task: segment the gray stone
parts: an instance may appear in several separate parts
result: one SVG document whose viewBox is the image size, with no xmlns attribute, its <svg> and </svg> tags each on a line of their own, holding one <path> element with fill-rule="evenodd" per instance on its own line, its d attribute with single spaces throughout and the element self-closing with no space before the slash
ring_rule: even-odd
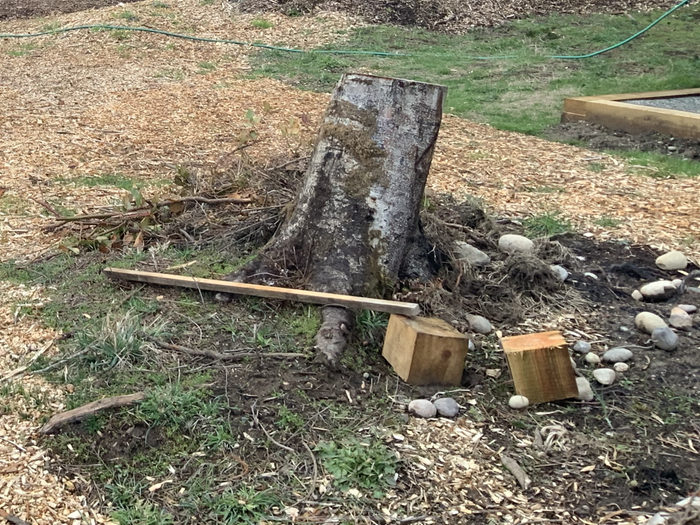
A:
<svg viewBox="0 0 700 525">
<path fill-rule="evenodd" d="M 677 278 L 678 279 L 674 279 L 671 281 L 674 286 L 678 289 L 682 285 L 683 281 L 682 280 Z"/>
<path fill-rule="evenodd" d="M 534 243 L 526 237 L 514 234 L 507 234 L 500 237 L 498 242 L 498 246 L 501 251 L 511 254 L 518 253 L 532 253 L 534 250 Z"/>
<path fill-rule="evenodd" d="M 602 357 L 602 360 L 613 363 L 617 363 L 624 362 L 629 360 L 633 357 L 633 353 L 629 349 L 621 347 L 616 347 L 618 348 L 613 348 L 605 352 Z"/>
<path fill-rule="evenodd" d="M 601 368 L 594 371 L 593 374 L 594 378 L 601 384 L 606 386 L 613 384 L 616 378 L 616 373 L 613 369 L 605 368 Z"/>
<path fill-rule="evenodd" d="M 697 311 L 697 307 L 693 305 L 681 304 L 677 307 L 689 314 L 693 314 Z"/>
<path fill-rule="evenodd" d="M 646 523 L 645 525 L 666 525 L 667 521 L 670 514 L 665 512 L 658 512 L 651 517 Z"/>
<path fill-rule="evenodd" d="M 635 326 L 640 330 L 649 334 L 651 334 L 655 328 L 660 328 L 667 327 L 667 325 L 663 319 L 657 315 L 650 312 L 640 312 L 635 318 Z"/>
<path fill-rule="evenodd" d="M 594 394 L 591 387 L 589 382 L 586 378 L 582 377 L 577 377 L 576 382 L 578 390 L 578 394 L 577 398 L 586 401 L 590 401 L 594 399 Z"/>
<path fill-rule="evenodd" d="M 467 314 L 466 319 L 469 324 L 471 330 L 476 333 L 481 334 L 486 334 L 490 333 L 493 329 L 492 325 L 487 319 L 479 315 L 475 315 Z"/>
<path fill-rule="evenodd" d="M 646 301 L 661 301 L 669 298 L 676 294 L 676 288 L 671 281 L 666 280 L 662 280 L 646 284 L 639 289 L 640 292 Z"/>
<path fill-rule="evenodd" d="M 474 343 L 471 339 L 469 339 L 468 344 L 468 349 L 470 352 L 475 350 L 476 348 L 475 344 Z"/>
<path fill-rule="evenodd" d="M 514 395 L 509 400 L 509 406 L 514 409 L 521 409 L 529 406 L 529 401 L 527 397 L 519 395 Z"/>
<path fill-rule="evenodd" d="M 559 265 L 551 265 L 550 268 L 555 277 L 559 280 L 563 282 L 564 281 L 568 278 L 569 274 L 567 270 L 561 266 Z"/>
<path fill-rule="evenodd" d="M 576 352 L 583 354 L 589 353 L 592 347 L 590 343 L 583 341 L 579 341 L 573 345 L 573 350 Z"/>
<path fill-rule="evenodd" d="M 491 258 L 485 253 L 473 246 L 463 241 L 457 241 L 455 244 L 455 254 L 458 260 L 462 260 L 474 266 L 482 266 L 487 265 L 491 262 Z"/>
<path fill-rule="evenodd" d="M 634 290 L 631 295 L 634 300 L 637 301 L 642 301 L 644 297 L 639 290 Z"/>
<path fill-rule="evenodd" d="M 430 418 L 435 417 L 437 413 L 437 409 L 433 403 L 428 400 L 421 399 L 417 399 L 410 402 L 408 408 L 409 413 L 417 417 L 424 418 Z"/>
<path fill-rule="evenodd" d="M 677 348 L 679 339 L 677 334 L 675 334 L 669 327 L 660 327 L 653 330 L 651 334 L 651 339 L 657 348 L 667 351 L 672 351 Z"/>
<path fill-rule="evenodd" d="M 586 362 L 593 365 L 598 364 L 599 364 L 601 360 L 599 356 L 592 352 L 590 352 L 586 354 L 584 358 Z"/>
<path fill-rule="evenodd" d="M 679 329 L 688 329 L 692 328 L 693 320 L 690 314 L 684 310 L 676 307 L 672 309 L 669 319 L 669 324 L 673 327 Z"/>
<path fill-rule="evenodd" d="M 685 269 L 688 263 L 686 256 L 681 251 L 671 251 L 657 258 L 655 262 L 658 267 L 664 270 L 680 270 Z"/>
<path fill-rule="evenodd" d="M 618 362 L 614 364 L 613 368 L 616 372 L 621 373 L 628 371 L 630 367 L 627 363 L 623 362 Z"/>
<path fill-rule="evenodd" d="M 459 412 L 459 404 L 452 398 L 441 398 L 434 401 L 433 404 L 436 408 L 439 415 L 445 417 L 451 418 L 457 416 Z"/>
</svg>

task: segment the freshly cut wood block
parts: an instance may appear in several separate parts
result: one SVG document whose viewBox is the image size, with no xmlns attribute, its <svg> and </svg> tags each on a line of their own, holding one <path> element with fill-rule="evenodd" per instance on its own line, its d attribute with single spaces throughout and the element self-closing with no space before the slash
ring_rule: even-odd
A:
<svg viewBox="0 0 700 525">
<path fill-rule="evenodd" d="M 578 392 L 574 373 L 566 343 L 560 331 L 553 331 L 503 338 L 501 341 L 513 379 L 516 393 L 528 398 L 530 404 L 540 403 L 576 397 Z"/>
<path fill-rule="evenodd" d="M 459 385 L 468 349 L 468 337 L 458 331 L 444 320 L 434 318 L 409 317 L 391 314 L 383 347 L 383 355 L 401 378 L 409 384 L 418 385 Z"/>
</svg>

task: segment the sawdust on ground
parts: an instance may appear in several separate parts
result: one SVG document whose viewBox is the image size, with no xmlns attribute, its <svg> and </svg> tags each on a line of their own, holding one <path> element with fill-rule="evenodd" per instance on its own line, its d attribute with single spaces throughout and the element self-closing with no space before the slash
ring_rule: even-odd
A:
<svg viewBox="0 0 700 525">
<path fill-rule="evenodd" d="M 273 159 L 293 149 L 309 149 L 329 96 L 301 91 L 268 79 L 245 79 L 248 48 L 170 40 L 157 35 L 83 31 L 24 42 L 4 40 L 0 46 L 0 157 L 0 224 L 1 260 L 33 260 L 55 250 L 62 236 L 41 230 L 51 220 L 48 212 L 32 198 L 79 213 L 93 211 L 119 200 L 123 190 L 110 186 L 89 186 L 79 181 L 112 173 L 144 182 L 147 191 L 166 191 L 178 165 L 189 163 L 214 164 L 239 145 L 239 136 L 251 126 L 244 113 L 251 108 L 262 120 L 255 126 L 262 140 L 247 151 L 257 159 Z M 431 190 L 482 198 L 495 214 L 515 218 L 555 211 L 572 221 L 578 229 L 601 239 L 617 239 L 683 249 L 695 257 L 700 253 L 700 225 L 693 217 L 693 197 L 700 193 L 700 179 L 650 179 L 616 158 L 445 116 L 429 182 Z M 37 447 L 34 434 L 42 417 L 63 408 L 63 392 L 31 376 L 18 374 L 1 385 L 8 390 L 9 408 L 0 420 L 0 508 L 34 524 L 65 523 L 106 523 L 108 519 L 92 511 L 65 481 L 51 475 L 44 450 Z M 251 26 L 252 15 L 231 17 L 226 10 L 203 9 L 198 0 L 182 0 L 164 17 L 149 1 L 128 5 L 144 25 L 208 36 L 308 47 L 342 40 L 343 32 L 359 22 L 339 14 L 292 18 L 267 14 L 274 27 L 264 30 Z M 51 354 L 49 343 L 59 335 L 25 320 L 17 303 L 42 307 L 43 291 L 0 282 L 0 378 L 26 365 L 41 351 Z M 123 8 L 117 7 L 55 17 L 61 25 L 116 22 Z M 48 22 L 30 21 L 1 22 L 0 32 L 32 32 Z M 495 495 L 514 487 L 500 477 L 489 488 Z M 303 123 L 299 135 L 290 136 L 283 131 L 294 118 Z M 424 475 L 426 488 L 439 486 L 439 475 L 433 469 Z M 46 402 L 40 406 L 27 406 L 34 397 L 22 393 L 38 389 Z M 620 221 L 618 226 L 607 229 L 596 224 L 606 217 Z M 510 523 L 522 518 L 503 507 Z M 509 491 L 511 502 L 521 503 L 521 496 Z M 604 168 L 592 170 L 592 161 Z M 480 466 L 486 473 L 494 466 Z"/>
</svg>

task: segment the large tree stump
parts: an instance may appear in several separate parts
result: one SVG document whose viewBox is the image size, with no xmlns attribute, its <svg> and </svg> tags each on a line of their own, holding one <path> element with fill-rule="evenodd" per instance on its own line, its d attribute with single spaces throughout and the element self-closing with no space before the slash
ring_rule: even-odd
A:
<svg viewBox="0 0 700 525">
<path fill-rule="evenodd" d="M 374 297 L 381 297 L 400 278 L 430 278 L 436 271 L 429 258 L 431 248 L 423 235 L 419 217 L 420 207 L 441 120 L 446 87 L 410 81 L 346 73 L 336 87 L 320 128 L 310 163 L 292 212 L 275 236 L 255 260 L 227 278 L 231 280 L 272 284 L 294 272 L 301 273 L 309 288 L 318 291 Z M 331 366 L 335 365 L 346 343 L 352 324 L 351 313 L 342 308 L 324 307 L 323 323 L 316 340 L 317 348 Z"/>
</svg>

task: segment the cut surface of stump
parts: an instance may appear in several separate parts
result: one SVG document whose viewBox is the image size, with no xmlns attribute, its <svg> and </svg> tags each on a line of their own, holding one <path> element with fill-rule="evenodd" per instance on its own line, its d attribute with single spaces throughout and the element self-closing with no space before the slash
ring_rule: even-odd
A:
<svg viewBox="0 0 700 525">
<path fill-rule="evenodd" d="M 446 87 L 404 80 L 346 73 L 336 87 L 320 127 L 311 160 L 295 202 L 293 210 L 276 235 L 254 260 L 226 278 L 233 281 L 261 283 L 271 285 L 295 275 L 304 281 L 310 290 L 369 297 L 383 297 L 399 279 L 429 279 L 437 269 L 431 257 L 431 247 L 423 234 L 419 218 L 420 207 L 441 120 Z M 344 308 L 328 306 L 322 311 L 323 323 L 316 339 L 316 348 L 330 366 L 335 366 L 351 332 L 354 315 Z"/>
</svg>

